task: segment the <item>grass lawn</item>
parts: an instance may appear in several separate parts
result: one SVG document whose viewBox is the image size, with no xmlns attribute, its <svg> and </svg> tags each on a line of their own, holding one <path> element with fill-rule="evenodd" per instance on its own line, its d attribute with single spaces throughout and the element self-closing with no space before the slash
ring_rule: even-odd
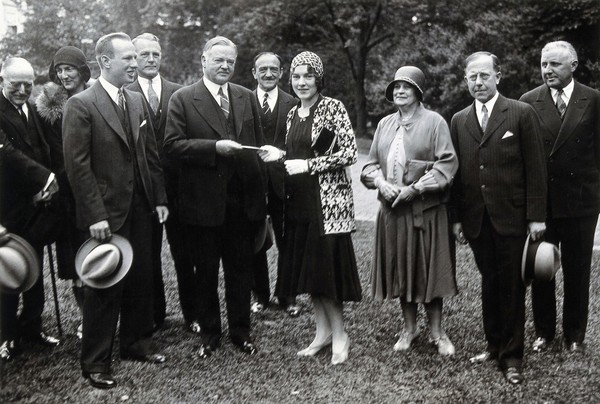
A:
<svg viewBox="0 0 600 404">
<path fill-rule="evenodd" d="M 4 384 L 0 392 L 0 402 L 49 403 L 111 403 L 120 402 L 143 403 L 252 402 L 282 403 L 287 402 L 490 402 L 600 402 L 600 372 L 596 366 L 600 358 L 598 339 L 600 335 L 598 298 L 600 289 L 598 252 L 594 254 L 592 273 L 590 316 L 585 354 L 570 354 L 562 350 L 560 325 L 557 338 L 549 353 L 534 356 L 529 345 L 533 338 L 533 326 L 529 304 L 526 331 L 525 384 L 516 387 L 508 385 L 492 362 L 475 366 L 468 364 L 468 358 L 484 348 L 480 301 L 480 279 L 469 248 L 459 247 L 457 274 L 460 292 L 455 298 L 447 300 L 444 309 L 446 330 L 458 350 L 454 357 L 442 359 L 428 342 L 424 311 L 420 310 L 421 335 L 410 353 L 393 352 L 394 335 L 403 328 L 398 301 L 378 303 L 371 300 L 369 290 L 369 273 L 374 225 L 372 221 L 360 221 L 353 237 L 364 294 L 362 302 L 345 305 L 345 316 L 352 343 L 349 360 L 345 364 L 333 367 L 330 363 L 331 349 L 326 349 L 313 358 L 296 358 L 296 352 L 312 341 L 314 327 L 309 299 L 303 295 L 299 300 L 304 312 L 298 319 L 290 319 L 281 311 L 273 309 L 253 318 L 253 335 L 260 349 L 256 356 L 249 357 L 237 351 L 226 336 L 220 349 L 206 361 L 198 360 L 194 353 L 201 340 L 184 330 L 177 295 L 175 274 L 166 247 L 163 252 L 164 272 L 168 302 L 168 327 L 156 333 L 155 342 L 168 357 L 168 362 L 161 366 L 143 364 L 115 359 L 113 371 L 119 383 L 117 388 L 107 391 L 92 389 L 81 376 L 79 365 L 79 342 L 74 334 L 79 320 L 69 284 L 59 281 L 59 296 L 65 334 L 63 344 L 55 349 L 31 347 L 4 368 Z M 49 276 L 46 268 L 47 303 L 45 314 L 45 328 L 52 334 L 56 334 Z M 558 290 L 562 290 L 562 276 L 558 273 Z M 272 251 L 269 258 L 272 265 L 276 256 Z"/>
</svg>

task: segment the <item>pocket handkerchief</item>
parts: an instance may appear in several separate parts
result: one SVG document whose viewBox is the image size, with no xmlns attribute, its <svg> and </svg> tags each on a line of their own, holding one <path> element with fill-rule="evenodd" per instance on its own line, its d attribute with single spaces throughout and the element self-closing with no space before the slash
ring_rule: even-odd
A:
<svg viewBox="0 0 600 404">
<path fill-rule="evenodd" d="M 507 131 L 503 136 L 502 139 L 505 139 L 513 136 L 514 135 L 511 131 Z"/>
<path fill-rule="evenodd" d="M 147 121 L 145 119 L 140 125 L 139 127 L 142 128 L 145 124 L 146 126 Z"/>
</svg>

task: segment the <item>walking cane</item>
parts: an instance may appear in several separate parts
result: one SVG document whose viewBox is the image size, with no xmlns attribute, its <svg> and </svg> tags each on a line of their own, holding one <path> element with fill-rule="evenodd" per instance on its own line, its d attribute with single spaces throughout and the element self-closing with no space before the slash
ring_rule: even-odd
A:
<svg viewBox="0 0 600 404">
<path fill-rule="evenodd" d="M 60 315 L 59 305 L 57 291 L 55 273 L 53 252 L 52 251 L 52 247 L 50 244 L 46 246 L 47 248 L 48 257 L 52 286 L 53 294 L 55 306 L 55 310 L 58 330 L 61 340 L 63 336 L 63 333 Z"/>
</svg>

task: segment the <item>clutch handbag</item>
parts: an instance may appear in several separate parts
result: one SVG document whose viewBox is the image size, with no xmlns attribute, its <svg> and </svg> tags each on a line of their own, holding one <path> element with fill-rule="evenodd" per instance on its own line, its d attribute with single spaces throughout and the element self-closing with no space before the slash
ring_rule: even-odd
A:
<svg viewBox="0 0 600 404">
<path fill-rule="evenodd" d="M 311 149 L 319 156 L 326 155 L 339 151 L 339 146 L 337 140 L 337 135 L 332 131 L 326 128 L 323 128 L 314 140 L 311 145 Z"/>
<path fill-rule="evenodd" d="M 413 159 L 406 162 L 404 171 L 403 176 L 403 182 L 408 185 L 416 182 L 432 168 L 435 162 L 431 161 Z"/>
</svg>

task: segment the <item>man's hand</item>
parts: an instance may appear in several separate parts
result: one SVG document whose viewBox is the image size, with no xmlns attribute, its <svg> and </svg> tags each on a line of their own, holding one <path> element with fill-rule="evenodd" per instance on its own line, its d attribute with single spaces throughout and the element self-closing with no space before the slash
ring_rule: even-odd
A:
<svg viewBox="0 0 600 404">
<path fill-rule="evenodd" d="M 397 197 L 400 192 L 400 188 L 395 185 L 390 183 L 381 177 L 377 177 L 374 181 L 374 184 L 385 199 L 389 202 L 393 202 Z"/>
<path fill-rule="evenodd" d="M 156 206 L 156 211 L 159 223 L 163 223 L 167 221 L 169 215 L 169 211 L 167 207 L 163 205 L 158 205 L 160 206 Z"/>
<path fill-rule="evenodd" d="M 546 226 L 544 222 L 529 222 L 528 225 L 528 232 L 532 240 L 532 241 L 536 241 L 540 239 L 541 239 L 545 232 L 546 228 Z"/>
<path fill-rule="evenodd" d="M 216 142 L 216 151 L 218 155 L 225 156 L 231 156 L 235 155 L 242 150 L 242 145 L 237 142 L 230 140 L 220 140 Z"/>
<path fill-rule="evenodd" d="M 101 242 L 109 240 L 112 235 L 110 229 L 108 221 L 104 220 L 93 224 L 89 227 L 91 237 Z"/>
<path fill-rule="evenodd" d="M 457 241 L 462 244 L 467 244 L 467 241 L 464 235 L 463 230 L 462 223 L 454 223 L 453 226 L 453 233 Z"/>
<path fill-rule="evenodd" d="M 309 170 L 307 161 L 302 159 L 292 159 L 294 160 L 289 160 L 285 161 L 284 165 L 286 170 L 289 175 L 293 175 L 307 173 Z"/>
<path fill-rule="evenodd" d="M 34 204 L 41 202 L 46 202 L 50 201 L 54 194 L 58 193 L 59 187 L 58 182 L 55 176 L 54 178 L 46 187 L 33 197 Z"/>
<path fill-rule="evenodd" d="M 269 163 L 278 161 L 282 159 L 284 152 L 276 147 L 269 145 L 263 145 L 258 152 L 258 154 L 264 162 Z"/>
</svg>

